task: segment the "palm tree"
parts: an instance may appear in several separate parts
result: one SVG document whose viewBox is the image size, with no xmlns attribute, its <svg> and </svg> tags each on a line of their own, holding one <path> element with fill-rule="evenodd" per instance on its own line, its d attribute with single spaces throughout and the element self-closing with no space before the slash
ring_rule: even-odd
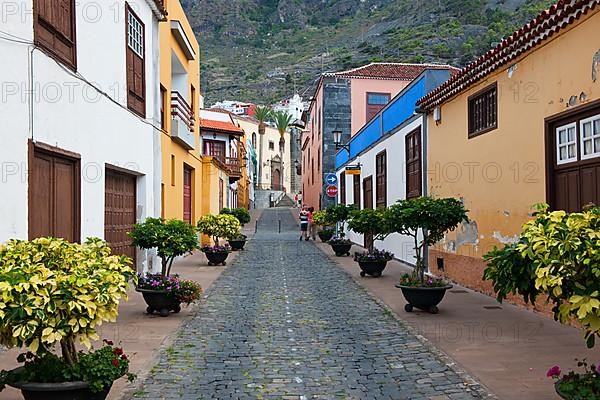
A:
<svg viewBox="0 0 600 400">
<path fill-rule="evenodd" d="M 280 187 L 283 187 L 283 165 L 284 157 L 283 157 L 285 142 L 285 134 L 288 129 L 293 118 L 293 116 L 284 111 L 281 111 L 273 113 L 273 119 L 275 126 L 279 132 L 280 136 L 279 144 L 280 154 L 281 164 L 282 162 L 281 175 L 280 173 L 281 178 Z"/>
<path fill-rule="evenodd" d="M 262 180 L 263 160 L 263 140 L 266 128 L 266 123 L 272 116 L 272 111 L 269 107 L 263 106 L 258 106 L 255 111 L 255 117 L 259 123 L 258 127 L 259 135 L 259 145 L 258 154 L 259 152 L 258 178 L 257 182 L 258 184 L 258 188 L 261 189 Z"/>
</svg>

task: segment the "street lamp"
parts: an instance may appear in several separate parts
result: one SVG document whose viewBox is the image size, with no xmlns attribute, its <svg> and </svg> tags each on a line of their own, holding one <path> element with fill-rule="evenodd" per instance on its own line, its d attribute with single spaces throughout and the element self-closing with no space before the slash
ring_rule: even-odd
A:
<svg viewBox="0 0 600 400">
<path fill-rule="evenodd" d="M 350 148 L 349 144 L 342 144 L 342 133 L 343 133 L 340 129 L 336 129 L 333 131 L 334 143 L 336 147 L 336 150 L 343 149 L 345 149 L 350 155 Z"/>
</svg>

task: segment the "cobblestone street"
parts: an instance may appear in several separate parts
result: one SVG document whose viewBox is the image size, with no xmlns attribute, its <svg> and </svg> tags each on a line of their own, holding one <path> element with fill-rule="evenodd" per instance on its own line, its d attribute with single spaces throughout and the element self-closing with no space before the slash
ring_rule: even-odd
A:
<svg viewBox="0 0 600 400">
<path fill-rule="evenodd" d="M 288 209 L 271 209 L 264 212 L 258 224 L 258 232 L 239 256 L 209 290 L 207 300 L 199 309 L 197 314 L 175 337 L 172 344 L 160 354 L 159 361 L 133 397 L 142 399 L 369 399 L 479 399 L 487 396 L 483 388 L 465 375 L 448 366 L 450 362 L 412 334 L 331 261 L 311 242 L 299 242 L 296 223 Z"/>
</svg>

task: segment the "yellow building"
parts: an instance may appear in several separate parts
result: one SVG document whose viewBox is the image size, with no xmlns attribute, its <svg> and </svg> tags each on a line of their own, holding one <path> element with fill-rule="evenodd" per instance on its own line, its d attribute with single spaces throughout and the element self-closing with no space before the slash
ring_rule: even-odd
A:
<svg viewBox="0 0 600 400">
<path fill-rule="evenodd" d="M 430 251 L 429 264 L 433 273 L 444 272 L 448 277 L 491 294 L 491 285 L 481 279 L 485 264 L 481 256 L 494 247 L 515 241 L 523 224 L 531 215 L 532 205 L 546 201 L 555 209 L 578 211 L 587 203 L 600 203 L 600 0 L 560 2 L 465 68 L 461 72 L 419 101 L 418 105 L 427 112 L 427 169 L 428 194 L 437 197 L 453 197 L 463 199 L 471 220 Z"/>
</svg>

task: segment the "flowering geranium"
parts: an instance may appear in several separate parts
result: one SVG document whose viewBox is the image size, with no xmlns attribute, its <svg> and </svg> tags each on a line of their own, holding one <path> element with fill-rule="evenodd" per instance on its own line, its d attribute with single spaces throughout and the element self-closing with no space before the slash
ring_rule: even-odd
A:
<svg viewBox="0 0 600 400">
<path fill-rule="evenodd" d="M 230 253 L 232 250 L 230 245 L 228 244 L 224 244 L 226 245 L 220 245 L 210 246 L 206 245 L 201 248 L 201 251 L 205 253 Z"/>
<path fill-rule="evenodd" d="M 585 359 L 581 360 L 576 359 L 578 367 L 584 369 L 581 372 L 569 371 L 569 373 L 561 376 L 561 370 L 559 366 L 554 366 L 547 371 L 547 376 L 556 380 L 557 391 L 565 398 L 583 400 L 595 400 L 600 398 L 600 365 L 588 364 Z"/>
<path fill-rule="evenodd" d="M 180 279 L 178 275 L 168 276 L 164 276 L 160 274 L 148 274 L 144 276 L 139 276 L 138 283 L 138 289 L 162 291 L 174 298 L 179 302 L 189 304 L 199 299 L 202 292 L 200 285 L 193 281 Z"/>
<path fill-rule="evenodd" d="M 444 287 L 449 284 L 443 279 L 427 275 L 424 277 L 424 281 L 422 281 L 417 277 L 413 275 L 407 273 L 402 275 L 398 284 L 398 285 L 402 286 L 419 287 Z"/>
<path fill-rule="evenodd" d="M 358 262 L 367 262 L 388 261 L 393 260 L 394 254 L 388 251 L 375 249 L 372 253 L 367 252 L 359 253 L 355 253 L 354 260 Z"/>
</svg>

